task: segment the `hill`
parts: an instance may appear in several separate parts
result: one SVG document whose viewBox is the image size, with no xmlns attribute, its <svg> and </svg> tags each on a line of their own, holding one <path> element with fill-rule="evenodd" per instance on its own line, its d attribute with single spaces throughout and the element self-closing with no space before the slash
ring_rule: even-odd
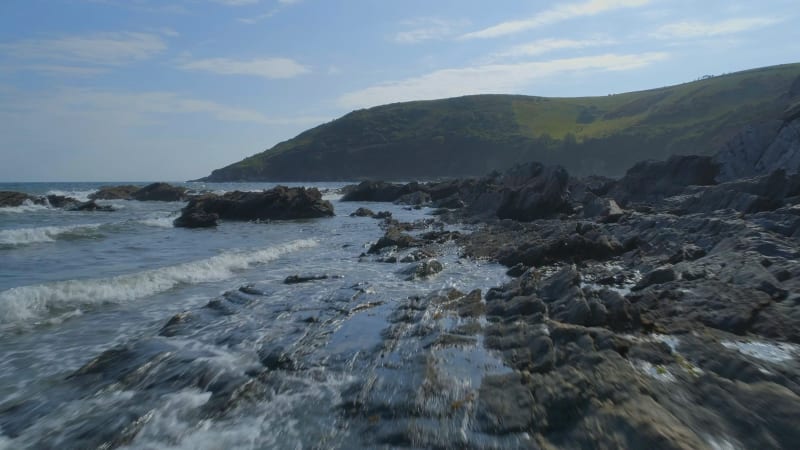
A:
<svg viewBox="0 0 800 450">
<path fill-rule="evenodd" d="M 412 179 L 480 175 L 521 162 L 535 160 L 550 164 L 561 164 L 575 174 L 620 175 L 635 162 L 648 159 L 663 159 L 672 154 L 711 155 L 744 126 L 780 116 L 785 109 L 800 98 L 800 64 L 788 64 L 728 74 L 663 88 L 598 97 L 554 98 L 513 95 L 480 95 L 438 100 L 398 103 L 354 111 L 338 119 L 311 129 L 268 150 L 212 172 L 204 181 L 303 181 L 350 180 L 367 178 Z"/>
</svg>

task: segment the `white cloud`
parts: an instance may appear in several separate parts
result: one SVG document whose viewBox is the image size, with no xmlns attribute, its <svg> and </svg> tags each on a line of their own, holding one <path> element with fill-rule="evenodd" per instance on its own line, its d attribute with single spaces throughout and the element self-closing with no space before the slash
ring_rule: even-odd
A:
<svg viewBox="0 0 800 450">
<path fill-rule="evenodd" d="M 714 37 L 724 35 L 735 34 L 772 25 L 781 22 L 781 19 L 766 17 L 754 17 L 750 18 L 739 18 L 729 19 L 717 22 L 709 22 L 687 21 L 673 23 L 662 26 L 653 33 L 653 37 L 664 39 L 676 39 L 699 38 Z"/>
<path fill-rule="evenodd" d="M 276 15 L 279 11 L 278 9 L 274 9 L 265 13 L 259 14 L 251 17 L 247 17 L 236 19 L 240 22 L 251 25 L 262 21 L 272 17 Z"/>
<path fill-rule="evenodd" d="M 474 94 L 501 93 L 514 93 L 536 80 L 549 78 L 571 72 L 598 71 L 619 71 L 637 69 L 667 58 L 667 53 L 642 53 L 622 55 L 611 54 L 536 62 L 528 62 L 513 64 L 494 64 L 472 67 L 439 70 L 422 76 L 381 84 L 345 94 L 339 98 L 338 102 L 342 107 L 351 108 L 366 107 L 395 102 L 440 98 Z"/>
<path fill-rule="evenodd" d="M 182 64 L 179 67 L 185 70 L 205 71 L 223 75 L 244 75 L 255 76 L 272 79 L 291 78 L 308 73 L 311 71 L 308 67 L 288 58 L 279 58 L 260 58 L 248 60 L 237 60 L 226 58 L 214 58 L 189 61 Z"/>
<path fill-rule="evenodd" d="M 414 44 L 430 40 L 442 39 L 455 34 L 458 29 L 466 25 L 465 21 L 452 21 L 435 18 L 421 18 L 403 22 L 404 26 L 408 27 L 408 29 L 396 33 L 393 38 L 394 42 L 402 44 Z"/>
<path fill-rule="evenodd" d="M 159 35 L 155 34 L 128 32 L 116 32 L 112 33 L 100 33 L 83 36 L 67 36 L 49 39 L 28 39 L 0 45 L 0 52 L 21 60 L 56 61 L 63 61 L 80 64 L 113 66 L 122 65 L 135 61 L 146 60 L 164 51 L 167 47 L 165 42 Z"/>
<path fill-rule="evenodd" d="M 518 45 L 492 55 L 492 59 L 524 57 L 536 56 L 559 50 L 579 49 L 602 46 L 615 45 L 617 41 L 606 38 L 598 38 L 594 39 L 577 40 L 565 39 L 543 39 L 525 44 Z"/>
<path fill-rule="evenodd" d="M 103 117 L 124 115 L 125 119 L 124 123 L 130 126 L 148 125 L 162 122 L 160 115 L 167 114 L 203 114 L 220 121 L 257 123 L 267 125 L 312 124 L 328 120 L 330 118 L 315 116 L 285 117 L 273 118 L 255 110 L 230 106 L 207 100 L 188 97 L 172 92 L 126 92 L 90 89 L 69 88 L 37 97 L 29 96 L 19 98 L 0 107 L 0 112 L 23 112 L 43 114 L 61 114 L 67 116 L 82 116 L 103 122 Z"/>
<path fill-rule="evenodd" d="M 525 31 L 547 25 L 580 17 L 595 15 L 616 9 L 638 7 L 649 4 L 652 0 L 589 0 L 582 3 L 560 4 L 526 19 L 503 22 L 481 30 L 462 35 L 461 39 L 493 38 Z"/>
</svg>

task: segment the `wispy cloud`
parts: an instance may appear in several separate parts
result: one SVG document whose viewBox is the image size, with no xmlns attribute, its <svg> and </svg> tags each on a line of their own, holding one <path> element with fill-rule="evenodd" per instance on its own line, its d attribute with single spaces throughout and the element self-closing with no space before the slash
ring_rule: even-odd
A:
<svg viewBox="0 0 800 450">
<path fill-rule="evenodd" d="M 652 0 L 589 0 L 581 3 L 560 4 L 550 9 L 541 12 L 527 19 L 507 21 L 473 32 L 462 35 L 461 39 L 494 38 L 517 33 L 537 28 L 543 26 L 580 17 L 591 16 L 617 9 L 639 7 L 649 4 Z"/>
<path fill-rule="evenodd" d="M 681 39 L 713 37 L 740 33 L 776 24 L 782 21 L 781 19 L 772 17 L 753 17 L 749 18 L 736 18 L 713 22 L 684 21 L 664 25 L 657 29 L 652 35 L 657 38 L 664 39 Z"/>
<path fill-rule="evenodd" d="M 465 21 L 455 21 L 436 18 L 419 18 L 403 22 L 402 24 L 406 29 L 397 33 L 393 37 L 393 41 L 402 44 L 414 44 L 430 40 L 436 40 L 445 38 L 454 35 L 460 29 L 469 23 Z"/>
<path fill-rule="evenodd" d="M 226 58 L 214 58 L 189 61 L 182 64 L 179 67 L 185 70 L 204 71 L 224 75 L 244 75 L 261 77 L 271 79 L 280 79 L 291 78 L 312 72 L 309 68 L 289 58 L 279 58 L 259 58 L 247 60 L 238 60 Z"/>
<path fill-rule="evenodd" d="M 276 8 L 276 9 L 271 10 L 264 13 L 249 17 L 245 17 L 237 19 L 240 22 L 247 24 L 252 25 L 272 17 L 276 15 L 281 9 Z"/>
<path fill-rule="evenodd" d="M 57 38 L 41 39 L 27 39 L 10 43 L 0 44 L 0 52 L 19 60 L 38 61 L 58 61 L 90 65 L 115 66 L 148 59 L 166 50 L 167 46 L 164 40 L 157 34 L 129 32 L 114 32 L 112 33 L 99 33 L 82 36 L 66 36 Z"/>
<path fill-rule="evenodd" d="M 331 118 L 318 116 L 278 117 L 270 117 L 256 110 L 226 105 L 207 100 L 194 98 L 172 92 L 131 92 L 89 89 L 67 88 L 38 97 L 32 96 L 18 99 L 4 106 L 0 105 L 0 112 L 56 114 L 73 116 L 77 115 L 102 121 L 104 117 L 124 115 L 124 123 L 131 126 L 141 126 L 161 123 L 163 119 L 162 115 L 199 114 L 209 116 L 220 121 L 257 123 L 267 125 L 313 124 L 322 122 Z"/>
<path fill-rule="evenodd" d="M 535 41 L 525 44 L 518 45 L 491 55 L 490 59 L 494 60 L 508 58 L 513 58 L 537 56 L 559 50 L 580 49 L 595 47 L 614 45 L 617 41 L 607 38 L 600 38 L 579 40 L 547 38 Z"/>
<path fill-rule="evenodd" d="M 345 94 L 339 98 L 338 102 L 342 107 L 353 108 L 365 107 L 394 102 L 440 98 L 472 94 L 501 93 L 515 93 L 536 80 L 548 78 L 571 72 L 594 71 L 621 71 L 637 69 L 667 58 L 668 54 L 653 52 L 627 55 L 610 54 L 536 62 L 528 62 L 513 64 L 494 64 L 472 67 L 439 70 L 428 74 L 403 80 L 385 83 Z"/>
</svg>

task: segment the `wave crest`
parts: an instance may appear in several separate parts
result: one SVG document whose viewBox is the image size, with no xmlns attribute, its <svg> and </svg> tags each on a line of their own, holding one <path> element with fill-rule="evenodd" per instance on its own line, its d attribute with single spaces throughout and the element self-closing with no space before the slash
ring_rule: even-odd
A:
<svg viewBox="0 0 800 450">
<path fill-rule="evenodd" d="M 236 272 L 257 264 L 264 263 L 274 260 L 285 254 L 302 249 L 317 246 L 317 241 L 310 239 L 290 241 L 281 245 L 248 252 L 225 253 L 209 258 L 181 264 L 103 279 L 71 280 L 45 284 L 18 287 L 0 292 L 0 323 L 23 323 L 37 320 L 85 306 L 107 303 L 121 303 L 165 292 L 180 285 L 219 281 L 231 278 Z"/>
</svg>

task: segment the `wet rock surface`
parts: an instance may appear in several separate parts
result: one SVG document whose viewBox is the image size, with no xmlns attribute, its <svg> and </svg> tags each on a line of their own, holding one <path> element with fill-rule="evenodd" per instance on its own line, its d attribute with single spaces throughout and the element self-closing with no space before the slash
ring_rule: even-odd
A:
<svg viewBox="0 0 800 450">
<path fill-rule="evenodd" d="M 334 216 L 333 207 L 330 202 L 323 200 L 320 192 L 315 188 L 290 188 L 283 186 L 279 186 L 263 192 L 229 192 L 223 195 L 208 194 L 193 198 L 182 210 L 181 216 L 174 221 L 174 225 L 180 227 L 189 224 L 202 224 L 215 222 L 211 219 L 215 214 L 221 220 L 257 221 L 305 219 Z"/>
</svg>

